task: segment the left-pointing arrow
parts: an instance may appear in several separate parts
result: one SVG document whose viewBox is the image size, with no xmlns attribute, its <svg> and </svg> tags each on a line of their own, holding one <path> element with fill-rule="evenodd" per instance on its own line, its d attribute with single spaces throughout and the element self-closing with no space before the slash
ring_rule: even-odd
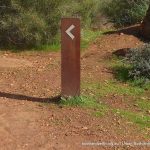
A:
<svg viewBox="0 0 150 150">
<path fill-rule="evenodd" d="M 69 35 L 69 36 L 72 40 L 76 37 L 70 32 L 76 27 L 73 25 L 72 25 L 66 30 L 67 35 Z"/>
</svg>

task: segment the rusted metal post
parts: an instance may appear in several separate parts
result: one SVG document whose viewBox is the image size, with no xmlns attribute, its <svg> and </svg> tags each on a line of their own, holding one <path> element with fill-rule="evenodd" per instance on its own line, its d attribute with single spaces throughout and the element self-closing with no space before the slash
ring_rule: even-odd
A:
<svg viewBox="0 0 150 150">
<path fill-rule="evenodd" d="M 61 86 L 62 90 L 61 93 L 63 97 L 67 97 L 72 96 L 70 97 L 79 96 L 80 94 L 80 19 L 76 18 L 63 18 L 61 21 Z"/>
</svg>

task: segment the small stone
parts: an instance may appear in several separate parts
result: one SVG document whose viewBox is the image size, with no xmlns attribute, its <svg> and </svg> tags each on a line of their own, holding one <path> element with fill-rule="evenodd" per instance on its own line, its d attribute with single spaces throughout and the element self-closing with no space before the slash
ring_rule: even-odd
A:
<svg viewBox="0 0 150 150">
<path fill-rule="evenodd" d="M 150 110 L 147 111 L 150 116 Z"/>
<path fill-rule="evenodd" d="M 44 71 L 41 69 L 36 70 L 39 72 L 40 72 Z"/>
<path fill-rule="evenodd" d="M 84 130 L 88 130 L 88 128 L 86 127 L 81 128 Z"/>
<path fill-rule="evenodd" d="M 117 122 L 119 126 L 120 124 L 121 126 L 121 121 L 120 120 Z"/>
<path fill-rule="evenodd" d="M 134 104 L 133 106 L 138 107 L 138 104 Z"/>
<path fill-rule="evenodd" d="M 66 134 L 65 132 L 65 136 L 68 136 L 67 132 Z"/>
<path fill-rule="evenodd" d="M 124 33 L 120 33 L 121 36 L 125 34 Z"/>
<path fill-rule="evenodd" d="M 148 99 L 145 97 L 140 98 L 143 100 L 144 100 Z"/>
<path fill-rule="evenodd" d="M 10 84 L 10 86 L 13 86 L 15 84 Z"/>
</svg>

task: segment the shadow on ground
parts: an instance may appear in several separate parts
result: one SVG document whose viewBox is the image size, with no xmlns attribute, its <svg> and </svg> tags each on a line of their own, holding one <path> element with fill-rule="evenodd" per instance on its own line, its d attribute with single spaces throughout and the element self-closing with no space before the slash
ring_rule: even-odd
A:
<svg viewBox="0 0 150 150">
<path fill-rule="evenodd" d="M 0 92 L 0 97 L 4 98 L 8 98 L 14 100 L 14 99 L 17 100 L 23 100 L 35 102 L 46 103 L 51 103 L 58 104 L 61 99 L 61 96 L 59 95 L 55 97 L 49 98 L 42 98 L 32 97 L 24 95 L 18 94 L 13 94 L 4 92 Z"/>
<path fill-rule="evenodd" d="M 134 25 L 136 26 L 125 27 L 127 28 L 120 29 L 116 31 L 109 31 L 105 33 L 106 35 L 109 34 L 119 33 L 123 33 L 129 35 L 133 35 L 138 36 L 140 33 L 140 29 L 141 31 L 140 25 Z"/>
<path fill-rule="evenodd" d="M 105 35 L 114 34 L 121 34 L 124 33 L 122 34 L 132 35 L 138 38 L 142 41 L 144 42 L 148 42 L 148 40 L 143 38 L 142 34 L 141 33 L 141 25 L 137 24 L 139 25 L 129 26 L 131 27 L 125 27 L 125 28 L 114 31 L 109 31 L 104 33 Z"/>
</svg>

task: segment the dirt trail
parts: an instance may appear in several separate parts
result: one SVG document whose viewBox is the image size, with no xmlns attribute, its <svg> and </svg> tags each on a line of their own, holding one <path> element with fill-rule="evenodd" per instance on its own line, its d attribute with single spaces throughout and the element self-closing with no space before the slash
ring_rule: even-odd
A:
<svg viewBox="0 0 150 150">
<path fill-rule="evenodd" d="M 104 142 L 113 141 L 117 142 L 124 141 L 138 141 L 145 140 L 145 138 L 137 133 L 137 129 L 132 125 L 128 125 L 122 121 L 118 123 L 119 118 L 114 115 L 110 114 L 102 118 L 95 117 L 91 117 L 90 113 L 88 110 L 81 108 L 70 108 L 60 107 L 52 103 L 50 104 L 41 103 L 51 96 L 56 96 L 60 94 L 60 53 L 22 53 L 16 54 L 8 52 L 1 52 L 0 57 L 10 58 L 14 60 L 22 59 L 31 64 L 25 67 L 3 67 L 0 60 L 0 150 L 63 150 L 90 149 L 88 150 L 97 149 L 114 149 L 116 148 L 98 147 L 90 147 L 82 146 L 82 142 Z M 143 43 L 139 39 L 131 35 L 120 35 L 116 33 L 115 34 L 107 35 L 100 37 L 96 42 L 92 44 L 82 57 L 82 80 L 87 80 L 92 79 L 98 82 L 109 78 L 113 78 L 112 75 L 107 68 L 104 62 L 105 59 L 110 56 L 111 52 L 121 48 L 134 47 Z M 139 147 L 135 150 L 144 150 L 144 147 Z M 133 150 L 132 146 L 125 149 Z M 119 129 L 123 132 L 117 133 L 118 129 Z M 117 148 L 121 150 L 123 150 L 124 148 Z"/>
</svg>

